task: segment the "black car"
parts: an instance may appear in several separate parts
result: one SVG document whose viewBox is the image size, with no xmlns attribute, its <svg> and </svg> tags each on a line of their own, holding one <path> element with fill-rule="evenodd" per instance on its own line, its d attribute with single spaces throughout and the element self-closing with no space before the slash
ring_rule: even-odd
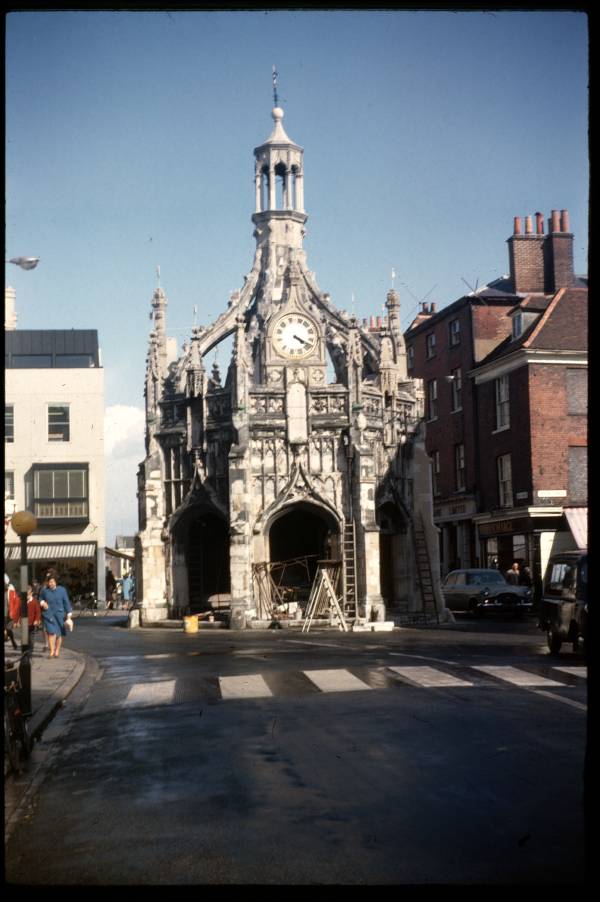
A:
<svg viewBox="0 0 600 902">
<path fill-rule="evenodd" d="M 445 578 L 442 584 L 442 590 L 447 608 L 452 611 L 463 611 L 478 615 L 488 612 L 514 613 L 521 616 L 526 612 L 531 611 L 533 603 L 531 590 L 527 587 L 509 584 L 501 572 L 493 569 L 464 569 L 451 571 Z"/>
<path fill-rule="evenodd" d="M 553 654 L 558 654 L 564 642 L 572 642 L 573 650 L 577 653 L 581 644 L 585 645 L 587 634 L 588 604 L 587 590 L 588 574 L 588 556 L 586 551 L 581 550 L 560 553 L 551 556 L 545 572 L 542 597 L 540 607 L 539 628 L 546 631 L 549 650 Z"/>
</svg>

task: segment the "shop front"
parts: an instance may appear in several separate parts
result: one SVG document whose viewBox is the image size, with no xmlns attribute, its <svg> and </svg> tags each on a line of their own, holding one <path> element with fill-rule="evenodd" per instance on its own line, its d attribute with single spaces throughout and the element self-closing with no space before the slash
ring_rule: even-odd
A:
<svg viewBox="0 0 600 902">
<path fill-rule="evenodd" d="M 546 511 L 537 516 L 530 510 L 527 516 L 510 518 L 490 515 L 479 515 L 476 520 L 480 551 L 481 567 L 497 569 L 504 573 L 516 562 L 522 575 L 523 581 L 527 581 L 524 571 L 527 566 L 531 577 L 535 600 L 539 600 L 543 575 L 548 558 L 553 551 L 562 550 L 569 545 L 570 533 L 564 519 L 562 509 L 558 509 L 550 514 Z"/>
<path fill-rule="evenodd" d="M 99 551 L 103 555 L 104 549 L 98 549 L 97 542 L 72 542 L 38 543 L 29 540 L 27 547 L 27 558 L 29 566 L 29 580 L 42 582 L 50 569 L 57 574 L 59 582 L 65 586 L 71 600 L 75 599 L 78 595 L 93 591 L 98 598 L 98 574 L 104 572 L 104 567 L 99 571 Z M 4 561 L 5 572 L 16 587 L 20 581 L 20 544 L 5 544 Z"/>
</svg>

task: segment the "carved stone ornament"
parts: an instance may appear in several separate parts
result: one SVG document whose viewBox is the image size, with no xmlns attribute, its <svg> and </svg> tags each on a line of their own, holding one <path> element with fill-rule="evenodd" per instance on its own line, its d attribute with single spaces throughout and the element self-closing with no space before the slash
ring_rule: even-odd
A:
<svg viewBox="0 0 600 902">
<path fill-rule="evenodd" d="M 324 374 L 321 368 L 314 368 L 310 370 L 310 375 L 311 381 L 315 384 L 324 384 Z"/>
<path fill-rule="evenodd" d="M 271 384 L 278 384 L 282 382 L 283 376 L 283 371 L 280 369 L 270 369 L 268 379 Z"/>
</svg>

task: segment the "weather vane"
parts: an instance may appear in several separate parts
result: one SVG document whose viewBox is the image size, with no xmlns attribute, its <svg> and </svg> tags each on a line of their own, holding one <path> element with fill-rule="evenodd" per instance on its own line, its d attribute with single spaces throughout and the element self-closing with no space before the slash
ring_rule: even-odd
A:
<svg viewBox="0 0 600 902">
<path fill-rule="evenodd" d="M 392 290 L 394 289 L 394 283 L 396 276 L 395 268 L 392 268 L 391 272 Z"/>
<path fill-rule="evenodd" d="M 274 105 L 276 108 L 279 104 L 277 92 L 277 83 L 278 73 L 274 64 L 272 67 L 273 95 L 274 93 Z"/>
<path fill-rule="evenodd" d="M 157 265 L 156 268 L 157 280 L 158 286 L 160 289 L 160 265 Z"/>
</svg>

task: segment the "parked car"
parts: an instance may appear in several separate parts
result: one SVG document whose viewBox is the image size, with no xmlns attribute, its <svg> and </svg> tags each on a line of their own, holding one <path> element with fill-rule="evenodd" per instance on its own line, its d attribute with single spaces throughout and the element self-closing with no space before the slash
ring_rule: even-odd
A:
<svg viewBox="0 0 600 902">
<path fill-rule="evenodd" d="M 466 569 L 450 571 L 441 585 L 447 608 L 453 611 L 466 611 L 476 616 L 492 611 L 505 613 L 510 612 L 521 616 L 526 612 L 531 611 L 533 603 L 531 589 L 527 587 L 509 584 L 501 572 L 493 569 Z"/>
<path fill-rule="evenodd" d="M 585 647 L 587 635 L 588 606 L 587 591 L 588 558 L 587 551 L 580 550 L 555 554 L 550 557 L 544 576 L 542 596 L 540 607 L 539 627 L 546 631 L 549 650 L 553 654 L 558 654 L 564 642 L 572 643 L 574 652 L 578 651 L 581 644 Z"/>
</svg>

